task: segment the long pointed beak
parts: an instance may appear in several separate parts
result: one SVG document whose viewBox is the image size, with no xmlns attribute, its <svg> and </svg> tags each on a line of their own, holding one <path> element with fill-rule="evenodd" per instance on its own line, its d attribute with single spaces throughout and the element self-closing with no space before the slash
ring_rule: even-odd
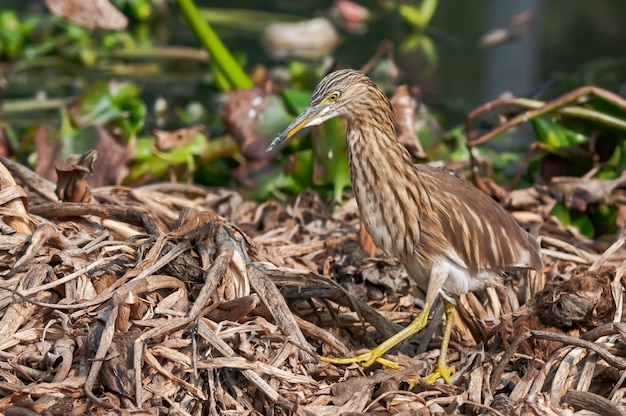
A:
<svg viewBox="0 0 626 416">
<path fill-rule="evenodd" d="M 323 107 L 317 107 L 309 106 L 292 122 L 288 126 L 285 130 L 278 135 L 267 148 L 265 152 L 269 152 L 281 143 L 292 139 L 298 132 L 307 127 L 317 124 L 319 124 L 314 122 L 317 116 Z"/>
</svg>

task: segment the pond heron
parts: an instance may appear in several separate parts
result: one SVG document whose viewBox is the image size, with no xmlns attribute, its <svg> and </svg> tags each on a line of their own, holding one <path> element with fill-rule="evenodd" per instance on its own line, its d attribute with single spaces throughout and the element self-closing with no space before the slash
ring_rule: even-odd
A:
<svg viewBox="0 0 626 416">
<path fill-rule="evenodd" d="M 443 170 L 425 165 L 414 164 L 409 153 L 396 136 L 394 111 L 387 97 L 366 75 L 356 70 L 344 69 L 329 74 L 317 85 L 308 107 L 269 145 L 268 151 L 307 127 L 318 125 L 333 117 L 344 116 L 347 123 L 346 138 L 351 182 L 363 224 L 376 244 L 387 254 L 400 260 L 413 280 L 426 294 L 423 310 L 410 325 L 369 352 L 350 358 L 336 358 L 322 357 L 323 361 L 339 364 L 360 363 L 366 367 L 376 362 L 398 368 L 397 364 L 382 358 L 388 350 L 423 329 L 427 323 L 430 309 L 438 295 L 443 299 L 446 319 L 437 366 L 425 379 L 429 384 L 441 377 L 448 385 L 454 368 L 447 365 L 447 353 L 455 312 L 455 303 L 459 295 L 498 284 L 504 273 L 521 269 L 541 271 L 540 249 L 537 241 L 518 225 L 512 216 L 493 200 L 466 181 Z"/>
</svg>

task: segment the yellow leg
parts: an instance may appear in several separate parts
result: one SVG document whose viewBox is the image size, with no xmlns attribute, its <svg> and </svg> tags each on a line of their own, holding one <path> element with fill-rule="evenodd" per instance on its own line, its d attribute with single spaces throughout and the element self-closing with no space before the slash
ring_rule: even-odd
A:
<svg viewBox="0 0 626 416">
<path fill-rule="evenodd" d="M 422 330 L 427 324 L 430 306 L 427 302 L 423 310 L 411 324 L 369 352 L 352 358 L 336 358 L 322 357 L 320 361 L 336 364 L 343 364 L 362 363 L 362 367 L 367 367 L 376 362 L 395 369 L 400 369 L 397 363 L 381 358 L 388 350 Z M 452 305 L 452 312 L 454 315 L 454 305 Z M 442 349 L 443 352 L 443 344 Z"/>
<path fill-rule="evenodd" d="M 438 378 L 442 378 L 446 384 L 451 384 L 450 376 L 454 373 L 455 369 L 456 368 L 447 366 L 447 353 L 455 315 L 455 305 L 452 303 L 444 299 L 444 306 L 446 317 L 446 321 L 443 334 L 440 352 L 435 370 L 423 379 L 428 383 L 433 384 Z"/>
</svg>

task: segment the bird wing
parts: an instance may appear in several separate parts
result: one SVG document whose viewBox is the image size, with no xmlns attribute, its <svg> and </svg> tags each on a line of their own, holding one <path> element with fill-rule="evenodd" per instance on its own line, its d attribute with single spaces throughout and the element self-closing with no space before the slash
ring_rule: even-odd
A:
<svg viewBox="0 0 626 416">
<path fill-rule="evenodd" d="M 431 198 L 431 212 L 420 221 L 421 238 L 416 250 L 420 252 L 432 252 L 436 255 L 444 255 L 453 263 L 465 268 L 472 277 L 487 270 L 498 273 L 515 268 L 536 268 L 540 266 L 539 249 L 535 240 L 517 224 L 513 217 L 494 201 L 465 180 L 453 175 L 448 176 L 442 175 L 442 171 L 425 165 L 419 165 L 419 172 L 423 182 L 427 181 L 438 194 L 436 198 Z M 428 250 L 433 247 L 438 247 L 439 251 Z M 442 239 L 446 244 L 441 244 Z"/>
</svg>

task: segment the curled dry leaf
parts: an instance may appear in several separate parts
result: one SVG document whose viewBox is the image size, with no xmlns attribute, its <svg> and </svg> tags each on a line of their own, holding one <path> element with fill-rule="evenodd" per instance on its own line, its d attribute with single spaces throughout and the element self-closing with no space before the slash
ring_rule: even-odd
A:
<svg viewBox="0 0 626 416">
<path fill-rule="evenodd" d="M 93 173 L 93 167 L 98 157 L 97 151 L 91 150 L 81 156 L 74 154 L 68 156 L 65 166 L 56 168 L 57 174 L 57 184 L 56 193 L 60 200 L 70 202 L 91 202 L 91 194 L 87 180 L 87 176 Z"/>
</svg>

